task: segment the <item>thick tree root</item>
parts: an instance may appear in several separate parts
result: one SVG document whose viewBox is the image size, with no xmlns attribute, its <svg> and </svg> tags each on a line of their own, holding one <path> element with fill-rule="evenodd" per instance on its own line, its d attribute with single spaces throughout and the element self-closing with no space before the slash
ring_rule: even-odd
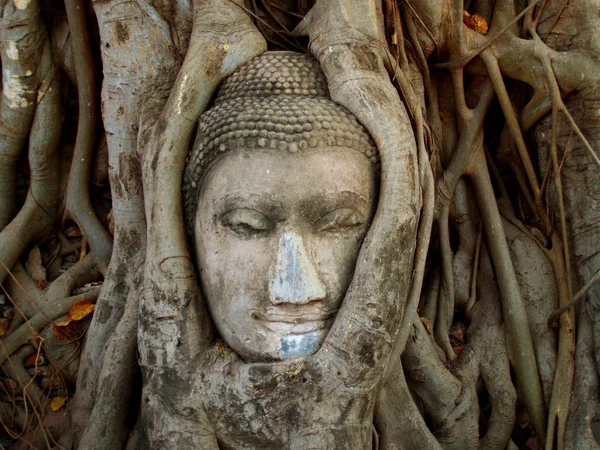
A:
<svg viewBox="0 0 600 450">
<path fill-rule="evenodd" d="M 124 313 L 108 343 L 104 356 L 104 364 L 99 377 L 95 404 L 87 426 L 79 444 L 79 448 L 90 449 L 122 448 L 127 438 L 129 430 L 126 418 L 129 411 L 132 399 L 138 390 L 134 384 L 136 370 L 137 336 L 139 305 L 139 299 L 141 295 L 141 289 L 131 291 L 126 304 Z M 86 389 L 86 385 L 80 385 L 81 388 Z M 110 415 L 112 420 L 105 420 Z"/>
<path fill-rule="evenodd" d="M 399 363 L 399 371 L 391 375 L 387 385 L 382 388 L 379 397 L 375 410 L 375 424 L 380 435 L 379 449 L 384 450 L 394 450 L 401 448 L 398 443 L 402 443 L 403 448 L 425 448 L 433 450 L 441 450 L 442 448 L 427 426 L 409 391 L 401 365 Z"/>
<path fill-rule="evenodd" d="M 108 266 L 112 249 L 112 240 L 110 235 L 98 218 L 91 204 L 89 189 L 91 169 L 93 160 L 93 152 L 97 138 L 98 118 L 98 109 L 96 91 L 97 87 L 94 63 L 91 52 L 86 13 L 86 6 L 82 0 L 67 0 L 65 4 L 70 31 L 75 38 L 71 40 L 76 72 L 79 104 L 79 115 L 77 136 L 66 195 L 66 207 L 67 217 L 71 217 L 77 222 L 94 253 L 101 271 L 105 272 Z"/>
<path fill-rule="evenodd" d="M 3 17 L 0 29 L 2 46 L 0 53 L 3 71 L 2 82 L 2 96 L 0 102 L 0 232 L 14 217 L 16 206 L 15 192 L 18 160 L 23 146 L 27 139 L 34 116 L 37 100 L 37 92 L 49 66 L 51 56 L 46 33 L 40 17 L 39 1 L 32 1 L 23 9 L 14 7 L 7 1 L 2 1 Z"/>
<path fill-rule="evenodd" d="M 99 294 L 99 289 L 97 290 L 65 298 L 59 301 L 44 306 L 41 311 L 22 325 L 3 341 L 3 346 L 0 350 L 0 364 L 5 362 L 10 356 L 14 352 L 30 339 L 37 332 L 53 321 L 68 313 L 74 302 L 84 300 L 95 302 Z"/>
<path fill-rule="evenodd" d="M 53 227 L 57 212 L 57 198 L 59 190 L 59 161 L 58 144 L 61 132 L 60 117 L 62 108 L 59 84 L 54 75 L 50 85 L 41 100 L 36 110 L 29 141 L 29 159 L 31 170 L 31 184 L 24 206 L 14 219 L 0 232 L 0 262 L 0 282 L 4 281 L 10 269 L 29 245 L 39 239 Z"/>
</svg>

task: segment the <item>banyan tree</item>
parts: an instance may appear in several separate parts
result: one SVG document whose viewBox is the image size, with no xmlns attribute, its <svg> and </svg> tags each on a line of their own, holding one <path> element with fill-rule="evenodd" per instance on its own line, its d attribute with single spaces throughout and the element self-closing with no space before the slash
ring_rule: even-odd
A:
<svg viewBox="0 0 600 450">
<path fill-rule="evenodd" d="M 3 448 L 123 449 L 193 448 L 394 449 L 592 449 L 600 447 L 600 147 L 600 3 L 596 0 L 451 0 L 64 0 L 2 0 L 0 23 L 2 86 L 0 115 L 0 443 Z"/>
</svg>

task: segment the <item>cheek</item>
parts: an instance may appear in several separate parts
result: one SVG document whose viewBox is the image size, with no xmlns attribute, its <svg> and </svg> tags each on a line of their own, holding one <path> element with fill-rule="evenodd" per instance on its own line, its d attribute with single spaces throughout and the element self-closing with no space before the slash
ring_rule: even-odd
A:
<svg viewBox="0 0 600 450">
<path fill-rule="evenodd" d="M 351 280 L 364 234 L 364 232 L 350 235 L 339 235 L 324 233 L 316 236 L 313 240 L 313 252 L 318 271 L 321 278 L 327 288 L 328 295 L 333 302 L 341 302 Z"/>
<path fill-rule="evenodd" d="M 202 232 L 196 240 L 201 283 L 208 303 L 212 311 L 219 309 L 218 314 L 238 314 L 244 310 L 255 306 L 263 300 L 267 300 L 268 287 L 267 278 L 272 259 L 272 253 L 269 240 L 259 239 L 242 240 L 234 237 L 224 230 L 218 230 L 214 227 L 204 224 L 200 227 Z"/>
</svg>

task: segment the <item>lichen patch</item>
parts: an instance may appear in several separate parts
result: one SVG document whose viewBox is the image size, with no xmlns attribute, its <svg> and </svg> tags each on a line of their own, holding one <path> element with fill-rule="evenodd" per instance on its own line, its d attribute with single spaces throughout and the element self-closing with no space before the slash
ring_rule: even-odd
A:
<svg viewBox="0 0 600 450">
<path fill-rule="evenodd" d="M 31 2 L 31 0 L 14 0 L 14 3 L 17 9 L 22 10 L 26 9 L 29 5 Z"/>
<path fill-rule="evenodd" d="M 18 48 L 15 42 L 9 40 L 7 43 L 7 47 L 6 54 L 9 59 L 13 60 L 17 60 L 19 59 L 19 55 Z"/>
<path fill-rule="evenodd" d="M 31 105 L 27 97 L 33 93 L 33 92 L 24 87 L 19 76 L 15 75 L 11 75 L 9 71 L 5 71 L 3 83 L 3 94 L 10 102 L 10 107 L 14 109 L 17 108 L 25 108 Z"/>
</svg>

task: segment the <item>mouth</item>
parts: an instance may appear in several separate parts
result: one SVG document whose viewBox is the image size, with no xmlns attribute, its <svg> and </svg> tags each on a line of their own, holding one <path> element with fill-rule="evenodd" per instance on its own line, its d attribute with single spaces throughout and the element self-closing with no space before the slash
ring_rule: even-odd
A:
<svg viewBox="0 0 600 450">
<path fill-rule="evenodd" d="M 263 314 L 265 313 L 254 312 L 251 316 L 269 331 L 284 335 L 299 335 L 316 332 L 324 329 L 330 325 L 332 320 L 333 314 L 308 314 L 298 315 L 300 314 L 271 313 Z"/>
</svg>

